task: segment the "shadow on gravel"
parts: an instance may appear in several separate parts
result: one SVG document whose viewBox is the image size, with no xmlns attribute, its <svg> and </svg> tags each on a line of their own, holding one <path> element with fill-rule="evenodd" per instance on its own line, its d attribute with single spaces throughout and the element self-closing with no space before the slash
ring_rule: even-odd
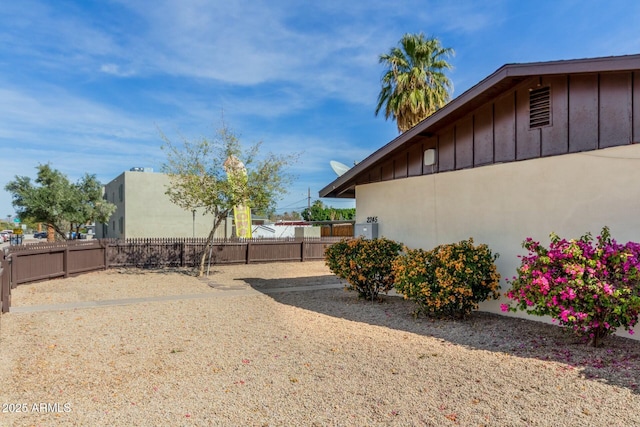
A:
<svg viewBox="0 0 640 427">
<path fill-rule="evenodd" d="M 159 267 L 116 267 L 111 270 L 121 274 L 134 275 L 166 274 L 181 274 L 189 276 L 197 277 L 198 272 L 196 268 L 190 267 L 182 267 L 163 266 Z"/>
<path fill-rule="evenodd" d="M 452 320 L 434 319 L 414 316 L 415 304 L 398 296 L 383 295 L 381 302 L 366 301 L 358 298 L 356 292 L 339 289 L 332 289 L 289 292 L 285 291 L 269 292 L 270 289 L 316 285 L 341 282 L 334 275 L 288 279 L 242 278 L 254 288 L 266 294 L 277 302 L 335 317 L 394 329 L 436 338 L 443 341 L 472 349 L 503 353 L 512 356 L 559 363 L 558 371 L 580 369 L 584 378 L 627 388 L 636 393 L 640 393 L 640 342 L 622 337 L 612 336 L 606 339 L 603 347 L 597 348 L 590 347 L 570 330 L 546 323 L 483 312 L 475 312 L 466 320 Z"/>
<path fill-rule="evenodd" d="M 309 286 L 313 286 L 340 283 L 338 278 L 333 275 L 324 275 L 320 276 L 316 276 L 282 279 L 268 279 L 256 278 L 240 279 L 250 284 L 254 289 L 267 291 L 271 289 L 289 288 Z"/>
</svg>

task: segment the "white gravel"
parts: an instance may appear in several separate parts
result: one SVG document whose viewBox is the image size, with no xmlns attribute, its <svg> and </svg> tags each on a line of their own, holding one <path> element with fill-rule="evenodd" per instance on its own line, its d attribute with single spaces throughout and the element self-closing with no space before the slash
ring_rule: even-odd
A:
<svg viewBox="0 0 640 427">
<path fill-rule="evenodd" d="M 413 319 L 411 302 L 388 296 L 382 304 L 358 300 L 356 294 L 338 289 L 298 291 L 300 286 L 328 285 L 338 283 L 321 261 L 300 263 L 219 266 L 209 279 L 201 280 L 178 271 L 109 270 L 66 279 L 23 285 L 13 291 L 13 308 L 48 306 L 46 311 L 8 313 L 0 317 L 0 426 L 14 426 L 394 426 L 640 426 L 640 342 L 617 337 L 608 338 L 604 348 L 592 349 L 552 325 L 476 312 L 468 321 Z M 74 309 L 52 305 L 72 302 L 170 296 L 172 300 L 131 301 L 127 304 Z M 273 292 L 286 286 L 296 290 Z"/>
</svg>

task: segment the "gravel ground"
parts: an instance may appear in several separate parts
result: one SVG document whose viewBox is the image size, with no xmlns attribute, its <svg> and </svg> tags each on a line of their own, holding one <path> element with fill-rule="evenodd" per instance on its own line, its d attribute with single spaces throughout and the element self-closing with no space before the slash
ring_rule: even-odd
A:
<svg viewBox="0 0 640 427">
<path fill-rule="evenodd" d="M 413 304 L 391 295 L 380 304 L 359 300 L 355 293 L 336 289 L 319 289 L 339 282 L 321 262 L 217 266 L 209 278 L 199 280 L 185 271 L 113 270 L 20 286 L 13 293 L 13 306 L 16 310 L 46 306 L 43 311 L 9 313 L 0 317 L 0 425 L 5 426 L 315 426 L 640 426 L 640 342 L 619 337 L 608 338 L 604 348 L 592 349 L 558 327 L 542 323 L 478 312 L 463 322 L 413 318 Z M 77 309 L 64 304 L 94 301 L 107 302 L 104 306 Z"/>
</svg>

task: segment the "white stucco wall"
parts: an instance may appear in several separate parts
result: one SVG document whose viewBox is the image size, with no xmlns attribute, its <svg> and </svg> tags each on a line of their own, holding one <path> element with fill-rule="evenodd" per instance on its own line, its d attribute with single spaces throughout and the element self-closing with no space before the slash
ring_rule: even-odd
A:
<svg viewBox="0 0 640 427">
<path fill-rule="evenodd" d="M 548 245 L 552 230 L 562 237 L 577 238 L 589 230 L 595 238 L 605 224 L 609 227 L 613 237 L 620 242 L 635 241 L 640 243 L 640 144 L 579 153 L 501 164 L 451 172 L 356 186 L 357 222 L 365 222 L 368 217 L 377 216 L 379 235 L 402 242 L 411 248 L 430 249 L 440 244 L 456 242 L 473 236 L 475 243 L 485 243 L 500 256 L 496 263 L 502 278 L 502 290 L 509 289 L 503 278 L 512 278 L 519 263 L 517 255 L 527 253 L 520 244 L 528 236 Z M 481 310 L 500 313 L 499 305 L 502 301 L 481 304 Z"/>
</svg>

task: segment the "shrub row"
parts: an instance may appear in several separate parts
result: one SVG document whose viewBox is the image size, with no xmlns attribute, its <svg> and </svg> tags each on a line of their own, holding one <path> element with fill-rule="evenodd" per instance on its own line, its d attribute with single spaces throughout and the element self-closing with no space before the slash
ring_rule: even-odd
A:
<svg viewBox="0 0 640 427">
<path fill-rule="evenodd" d="M 548 248 L 528 237 L 522 244 L 529 253 L 522 258 L 515 277 L 506 281 L 511 288 L 505 293 L 510 302 L 500 305 L 503 311 L 525 311 L 530 314 L 550 317 L 561 325 L 572 328 L 576 333 L 588 337 L 593 346 L 600 346 L 604 338 L 622 327 L 632 334 L 640 313 L 640 244 L 631 242 L 620 244 L 612 239 L 608 228 L 604 227 L 595 242 L 589 232 L 578 239 L 567 240 L 553 234 Z M 396 242 L 384 238 L 367 240 L 361 238 L 341 241 L 326 250 L 325 259 L 332 272 L 348 282 L 348 288 L 357 290 L 360 296 L 373 299 L 381 292 L 388 292 L 394 285 L 397 292 L 417 304 L 417 312 L 432 316 L 463 317 L 478 308 L 478 303 L 490 299 L 498 299 L 499 277 L 495 264 L 498 254 L 493 254 L 485 244 L 474 246 L 472 238 L 458 243 L 441 245 L 431 250 L 409 249 Z"/>
<path fill-rule="evenodd" d="M 497 256 L 492 254 L 486 245 L 473 246 L 473 238 L 453 244 L 441 245 L 430 251 L 419 249 L 411 250 L 394 241 L 385 238 L 371 239 L 359 239 L 343 240 L 329 247 L 325 253 L 325 261 L 333 273 L 347 281 L 347 289 L 356 289 L 361 297 L 373 299 L 377 297 L 379 292 L 387 292 L 394 287 L 398 293 L 415 302 L 418 307 L 416 312 L 436 316 L 464 317 L 477 307 L 479 302 L 491 298 L 498 299 L 499 277 L 494 262 Z"/>
</svg>

